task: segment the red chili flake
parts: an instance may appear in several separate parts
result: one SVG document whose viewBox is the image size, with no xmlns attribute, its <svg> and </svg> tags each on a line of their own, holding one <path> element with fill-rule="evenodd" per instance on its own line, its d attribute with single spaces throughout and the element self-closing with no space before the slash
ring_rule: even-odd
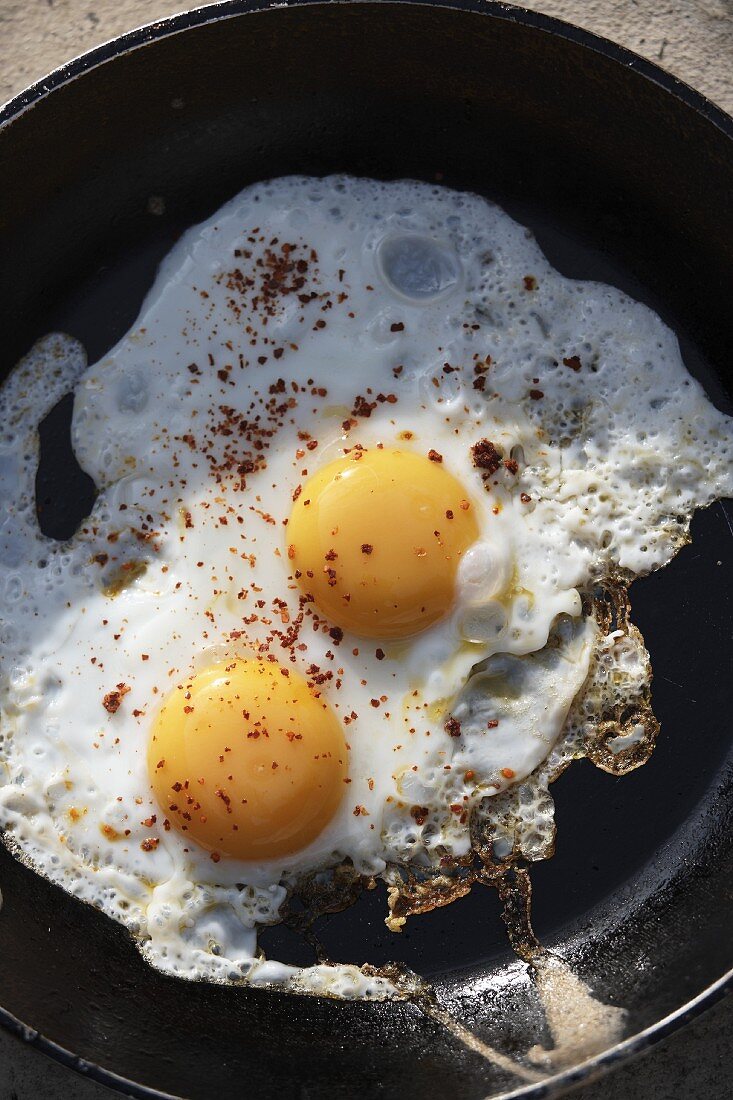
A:
<svg viewBox="0 0 733 1100">
<path fill-rule="evenodd" d="M 295 502 L 301 494 L 302 490 L 302 486 L 298 485 L 293 492 L 292 497 L 293 502 Z"/>
<path fill-rule="evenodd" d="M 343 630 L 339 627 L 334 627 L 329 630 L 330 636 L 337 645 L 342 641 L 343 637 Z"/>
<path fill-rule="evenodd" d="M 518 472 L 518 465 L 517 461 L 512 459 L 504 460 L 504 466 L 510 473 L 515 474 Z"/>
<path fill-rule="evenodd" d="M 337 559 L 338 555 L 334 549 L 330 549 L 325 555 L 325 561 L 333 561 Z"/>
<path fill-rule="evenodd" d="M 486 476 L 490 476 L 498 470 L 502 460 L 501 454 L 492 442 L 487 439 L 482 439 L 472 446 L 471 450 L 474 466 L 484 471 Z"/>
<path fill-rule="evenodd" d="M 287 551 L 288 557 L 291 561 L 295 556 L 295 548 L 294 544 L 290 544 Z"/>
<path fill-rule="evenodd" d="M 231 799 L 223 789 L 217 788 L 215 791 L 215 796 L 219 798 L 222 801 L 226 808 L 227 813 L 232 813 L 231 804 Z"/>
<path fill-rule="evenodd" d="M 582 364 L 579 356 L 575 355 L 563 359 L 563 364 L 568 367 L 577 372 L 581 369 Z"/>
<path fill-rule="evenodd" d="M 531 500 L 531 496 L 524 492 L 522 492 L 520 496 L 520 498 L 521 502 L 526 504 L 530 502 Z"/>
<path fill-rule="evenodd" d="M 91 560 L 101 566 L 106 565 L 109 559 L 109 555 L 103 552 L 95 555 Z"/>
<path fill-rule="evenodd" d="M 429 460 L 438 463 L 442 463 L 443 457 L 438 451 L 434 449 L 429 449 L 428 456 Z"/>
<path fill-rule="evenodd" d="M 487 723 L 487 727 L 488 729 L 492 729 L 497 727 L 499 723 L 498 720 L 494 719 L 490 719 Z"/>
<path fill-rule="evenodd" d="M 461 725 L 459 721 L 452 716 L 449 716 L 444 726 L 445 731 L 452 737 L 457 738 L 461 736 Z"/>
<path fill-rule="evenodd" d="M 445 514 L 447 519 L 451 521 L 454 517 L 454 514 L 452 510 L 448 509 Z"/>
<path fill-rule="evenodd" d="M 538 400 L 543 399 L 544 395 L 543 391 L 536 389 L 531 389 L 529 392 L 529 397 L 533 400 Z"/>
<path fill-rule="evenodd" d="M 368 812 L 366 808 L 362 805 L 356 805 L 353 811 L 353 816 L 368 816 Z"/>
<path fill-rule="evenodd" d="M 399 332 L 403 331 L 405 327 L 403 322 L 398 322 L 390 324 L 390 332 Z"/>
<path fill-rule="evenodd" d="M 375 652 L 376 659 L 382 661 L 385 657 L 385 653 L 383 649 L 377 648 Z"/>
<path fill-rule="evenodd" d="M 218 863 L 220 861 L 221 857 L 220 853 L 216 852 L 212 852 L 210 857 L 211 859 L 214 863 Z"/>
<path fill-rule="evenodd" d="M 507 779 L 511 779 L 515 777 L 516 773 L 513 769 L 507 767 L 500 770 L 503 777 Z"/>
<path fill-rule="evenodd" d="M 154 851 L 158 847 L 159 843 L 159 839 L 154 837 L 150 837 L 143 840 L 140 846 L 142 850 L 147 852 Z"/>
<path fill-rule="evenodd" d="M 377 402 L 369 402 L 361 395 L 357 395 L 351 415 L 356 417 L 359 416 L 366 418 L 370 417 L 372 412 L 377 406 Z"/>
<path fill-rule="evenodd" d="M 429 808 L 415 805 L 411 807 L 410 814 L 419 826 L 423 826 L 429 815 Z"/>
<path fill-rule="evenodd" d="M 537 282 L 536 277 L 529 275 L 523 277 L 523 282 L 524 286 L 527 291 L 531 291 L 536 290 Z"/>
<path fill-rule="evenodd" d="M 111 714 L 115 714 L 118 710 L 125 695 L 129 693 L 131 689 L 125 683 L 118 683 L 116 689 L 107 693 L 103 699 L 103 707 Z"/>
<path fill-rule="evenodd" d="M 364 554 L 368 555 L 372 554 L 373 550 L 372 544 L 366 543 L 361 544 L 361 550 Z"/>
</svg>

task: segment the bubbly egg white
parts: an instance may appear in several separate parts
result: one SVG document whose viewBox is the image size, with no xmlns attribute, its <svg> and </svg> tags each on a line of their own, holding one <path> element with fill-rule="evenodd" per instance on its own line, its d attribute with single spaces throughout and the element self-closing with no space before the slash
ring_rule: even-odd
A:
<svg viewBox="0 0 733 1100">
<path fill-rule="evenodd" d="M 0 491 L 5 519 L 0 535 L 5 609 L 0 639 L 3 757 L 0 820 L 14 845 L 44 874 L 129 926 L 153 965 L 184 976 L 290 985 L 344 995 L 383 996 L 390 984 L 353 967 L 297 969 L 263 959 L 257 952 L 256 926 L 273 922 L 297 876 L 349 859 L 360 874 L 379 875 L 396 862 L 426 868 L 470 850 L 469 818 L 475 805 L 521 781 L 544 761 L 561 735 L 601 639 L 595 623 L 582 615 L 580 592 L 615 570 L 631 577 L 665 565 L 685 540 L 692 511 L 732 492 L 729 424 L 685 370 L 676 339 L 655 314 L 611 287 L 568 280 L 552 269 L 528 231 L 484 199 L 421 183 L 293 177 L 252 186 L 182 238 L 163 263 L 134 327 L 101 361 L 87 368 L 81 346 L 60 335 L 40 342 L 0 391 Z M 219 861 L 165 823 L 151 792 L 145 753 L 154 715 L 170 687 L 216 659 L 269 652 L 316 684 L 343 723 L 349 748 L 349 783 L 338 813 L 317 841 L 278 862 Z M 437 453 L 463 486 L 477 514 L 480 538 L 461 563 L 452 611 L 418 637 L 385 643 L 332 632 L 301 600 L 288 563 L 286 522 L 299 487 L 313 472 L 356 445 Z M 38 532 L 33 498 L 39 419 L 67 390 L 74 389 L 73 447 L 100 491 L 92 513 L 69 543 L 56 544 Z M 122 694 L 113 714 L 102 703 L 114 690 Z M 449 715 L 459 722 L 460 737 L 445 730 Z"/>
</svg>

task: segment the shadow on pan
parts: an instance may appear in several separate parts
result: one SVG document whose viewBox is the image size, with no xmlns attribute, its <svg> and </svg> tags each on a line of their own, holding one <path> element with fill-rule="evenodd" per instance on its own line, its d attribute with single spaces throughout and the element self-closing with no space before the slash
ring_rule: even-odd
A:
<svg viewBox="0 0 733 1100">
<path fill-rule="evenodd" d="M 731 407 L 733 122 L 655 66 L 579 30 L 519 9 L 470 1 L 462 3 L 299 3 L 272 11 L 254 4 L 222 3 L 135 32 L 58 71 L 6 107 L 0 132 L 1 377 L 41 334 L 59 327 L 82 340 L 94 361 L 130 327 L 159 261 L 182 230 L 250 182 L 292 172 L 416 177 L 480 191 L 532 228 L 553 264 L 569 276 L 607 280 L 650 304 L 680 335 L 688 365 L 720 407 Z M 533 871 L 535 928 L 542 943 L 559 949 L 601 998 L 629 1009 L 628 1042 L 542 1085 L 526 1086 L 471 1052 L 410 1005 L 342 1003 L 176 981 L 150 970 L 120 927 L 51 886 L 0 850 L 1 1021 L 46 1052 L 129 1094 L 209 1097 L 226 1090 L 277 1098 L 415 1097 L 457 1090 L 463 1098 L 554 1095 L 653 1042 L 724 991 L 733 962 L 730 737 L 733 682 L 725 673 L 733 597 L 723 585 L 733 546 L 730 518 L 719 504 L 695 518 L 692 542 L 666 570 L 632 589 L 633 613 L 653 656 L 655 708 L 663 731 L 651 765 L 619 781 L 581 762 L 556 783 L 558 853 Z M 398 959 L 429 978 L 473 1032 L 511 1056 L 547 1039 L 534 988 L 508 949 L 494 892 L 478 889 L 462 902 L 413 920 L 400 938 L 383 928 L 384 899 L 375 890 L 350 911 L 324 920 L 320 936 L 333 958 L 359 962 Z M 66 536 L 91 503 L 90 488 L 68 462 L 68 400 L 45 425 L 38 497 L 50 533 Z M 267 942 L 297 963 L 311 960 L 277 928 Z"/>
</svg>

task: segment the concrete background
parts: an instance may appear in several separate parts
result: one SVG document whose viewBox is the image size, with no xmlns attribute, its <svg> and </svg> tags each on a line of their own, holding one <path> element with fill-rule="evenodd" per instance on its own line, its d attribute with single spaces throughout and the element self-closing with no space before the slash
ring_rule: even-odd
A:
<svg viewBox="0 0 733 1100">
<path fill-rule="evenodd" d="M 525 0 L 525 7 L 554 15 L 605 36 L 660 64 L 733 113 L 733 0 Z M 5 100 L 64 61 L 124 31 L 194 5 L 168 0 L 0 0 L 0 101 Z M 642 1059 L 621 1068 L 608 1077 L 573 1094 L 580 1100 L 725 1100 L 733 1095 L 733 998 L 728 998 L 680 1033 L 672 1037 Z M 113 1094 L 50 1061 L 5 1033 L 0 1032 L 0 1100 L 100 1100 Z"/>
</svg>

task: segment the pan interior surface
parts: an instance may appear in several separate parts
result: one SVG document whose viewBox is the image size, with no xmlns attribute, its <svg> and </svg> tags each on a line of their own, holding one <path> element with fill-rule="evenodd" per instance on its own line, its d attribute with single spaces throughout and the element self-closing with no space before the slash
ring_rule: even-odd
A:
<svg viewBox="0 0 733 1100">
<path fill-rule="evenodd" d="M 672 81 L 581 34 L 505 8 L 394 3 L 351 3 L 243 12 L 222 4 L 217 18 L 109 55 L 21 113 L 0 131 L 3 335 L 1 376 L 46 331 L 64 330 L 82 341 L 94 362 L 129 329 L 160 261 L 183 230 L 252 181 L 293 173 L 345 172 L 380 178 L 420 178 L 484 194 L 532 229 L 553 265 L 568 276 L 609 282 L 650 305 L 679 335 L 687 365 L 719 407 L 730 412 L 732 319 L 730 304 L 733 127 L 692 93 L 671 91 Z M 553 786 L 558 832 L 556 857 L 532 868 L 534 928 L 541 943 L 562 953 L 601 999 L 628 1009 L 627 1035 L 650 1028 L 713 985 L 733 964 L 729 930 L 731 774 L 729 751 L 733 682 L 724 676 L 733 598 L 724 582 L 733 544 L 730 515 L 718 503 L 693 522 L 693 541 L 668 568 L 632 587 L 632 614 L 651 652 L 660 740 L 650 765 L 620 781 L 580 762 Z M 149 1089 L 203 1098 L 240 1080 L 260 1096 L 404 1096 L 457 1089 L 467 1098 L 505 1095 L 522 1083 L 502 1066 L 485 1060 L 410 1005 L 346 1003 L 165 979 L 147 966 L 121 928 L 44 881 L 1 849 L 0 1002 L 5 1010 L 78 1056 Z M 484 1041 L 513 1058 L 550 1038 L 528 969 L 510 952 L 495 892 L 476 888 L 466 899 L 411 921 L 399 937 L 385 930 L 382 892 L 365 893 L 353 909 L 323 919 L 319 937 L 334 960 L 381 964 L 395 958 L 433 982 L 443 1002 Z M 47 533 L 63 539 L 91 505 L 91 488 L 69 460 L 69 399 L 43 425 L 37 498 Z M 307 965 L 313 956 L 286 928 L 266 932 L 264 950 Z"/>
</svg>

